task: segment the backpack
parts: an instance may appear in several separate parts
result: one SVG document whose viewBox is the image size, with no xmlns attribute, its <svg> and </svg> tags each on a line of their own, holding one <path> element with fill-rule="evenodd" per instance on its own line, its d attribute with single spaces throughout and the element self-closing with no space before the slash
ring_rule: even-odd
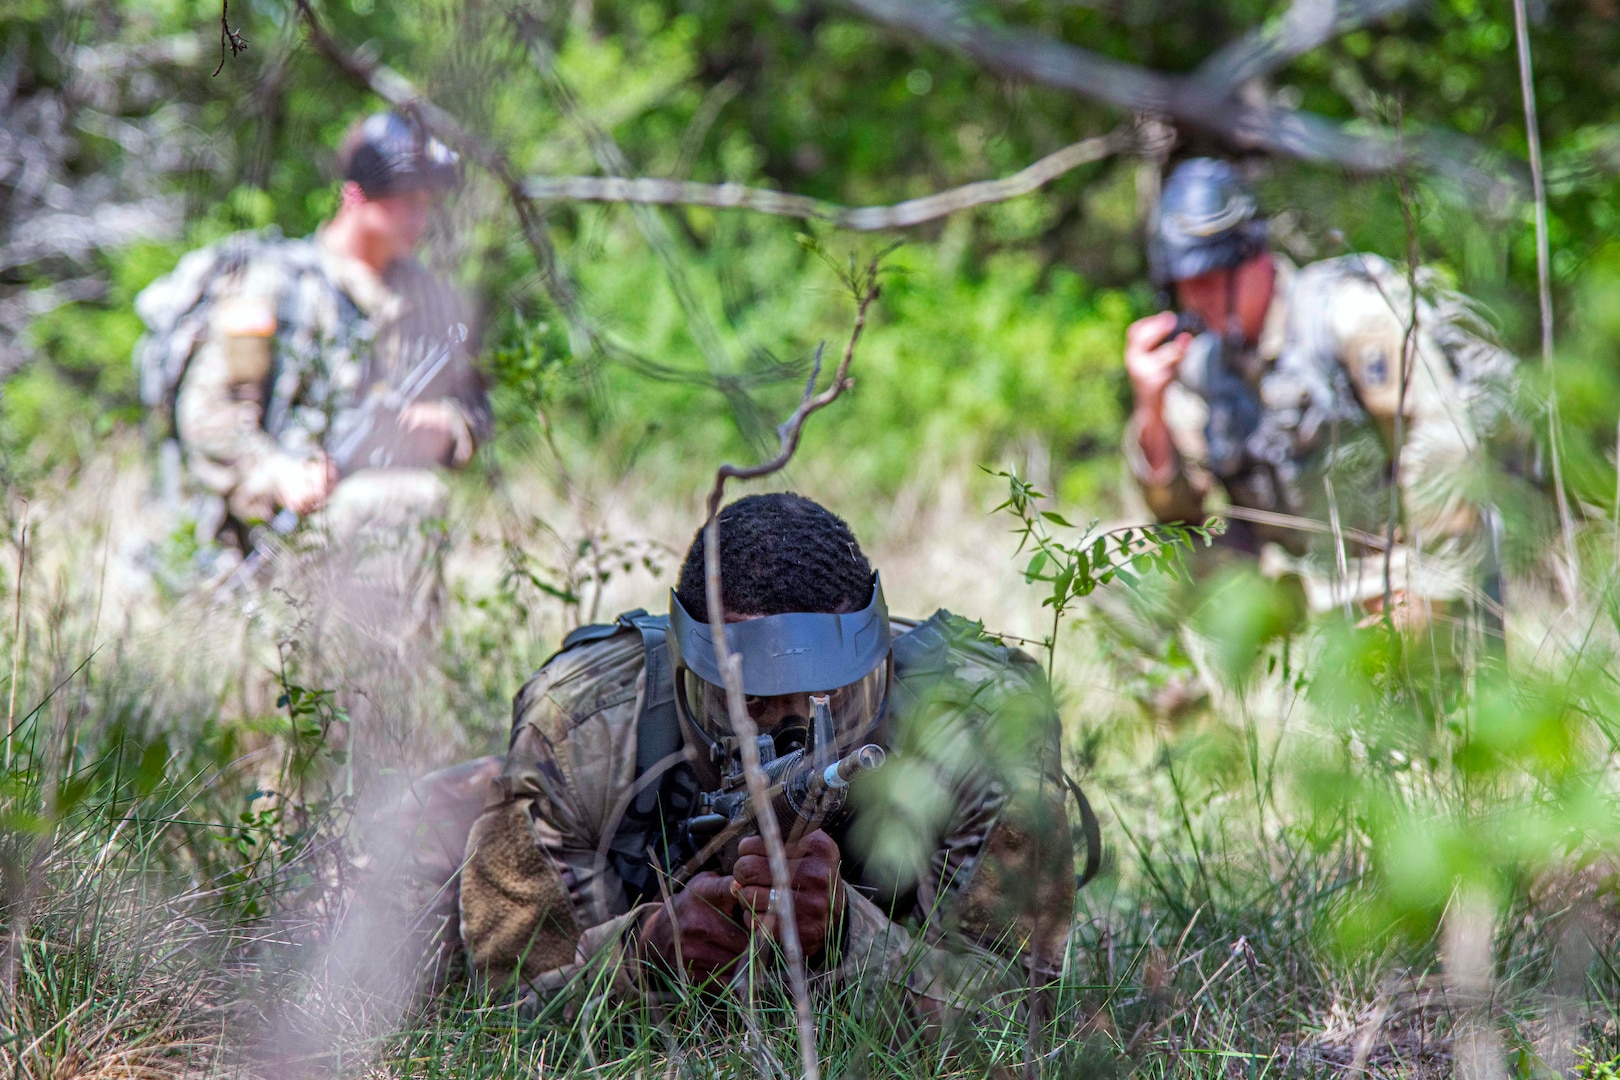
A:
<svg viewBox="0 0 1620 1080">
<path fill-rule="evenodd" d="M 645 853 L 666 838 L 666 823 L 688 818 L 700 792 L 691 767 L 679 759 L 652 773 L 680 751 L 683 741 L 676 712 L 674 674 L 667 645 L 668 617 L 639 609 L 619 615 L 613 623 L 584 625 L 569 633 L 546 664 L 574 648 L 631 631 L 641 634 L 646 675 L 642 709 L 637 719 L 636 776 L 632 795 L 607 850 L 608 858 L 632 899 L 655 899 L 659 894 L 655 871 Z M 992 665 L 1027 666 L 1037 673 L 1041 670 L 1023 654 L 985 639 L 972 623 L 943 609 L 893 639 L 896 709 L 903 710 L 925 696 L 927 686 L 948 671 L 948 652 L 953 643 Z M 1085 868 L 1077 877 L 1077 887 L 1082 887 L 1096 875 L 1101 863 L 1100 825 L 1079 784 L 1065 773 L 1064 779 L 1078 806 L 1087 849 Z"/>
<path fill-rule="evenodd" d="M 1428 330 L 1456 376 L 1465 408 L 1486 434 L 1507 434 L 1522 423 L 1522 418 L 1512 414 L 1518 359 L 1502 345 L 1486 311 L 1479 302 L 1446 285 L 1432 268 L 1421 267 L 1416 276 L 1420 298 L 1420 321 Z"/>
<path fill-rule="evenodd" d="M 174 438 L 176 399 L 196 348 L 208 333 L 213 306 L 235 285 L 236 275 L 256 260 L 274 258 L 291 287 L 283 288 L 277 299 L 278 338 L 290 323 L 290 305 L 308 303 L 312 295 L 331 300 L 345 317 L 361 317 L 353 301 L 328 277 L 315 244 L 309 239 L 287 239 L 273 226 L 261 230 L 240 232 L 184 255 L 173 271 L 150 284 L 135 298 L 135 309 L 147 328 L 133 352 L 141 402 L 148 412 L 150 433 L 159 441 Z"/>
<path fill-rule="evenodd" d="M 1329 321 L 1318 316 L 1332 307 L 1336 292 L 1347 282 L 1372 285 L 1400 318 L 1406 320 L 1412 283 L 1391 264 L 1378 256 L 1357 254 L 1321 261 L 1299 270 L 1290 302 L 1288 345 L 1261 382 L 1262 400 L 1288 402 L 1300 397 L 1305 403 L 1303 414 L 1287 417 L 1287 427 L 1308 445 L 1333 420 L 1355 420 L 1363 411 L 1340 363 Z M 1479 303 L 1448 287 L 1431 268 L 1421 267 L 1416 274 L 1416 325 L 1434 341 L 1456 382 L 1459 405 L 1482 434 L 1490 434 L 1508 420 L 1518 360 L 1499 343 Z"/>
</svg>

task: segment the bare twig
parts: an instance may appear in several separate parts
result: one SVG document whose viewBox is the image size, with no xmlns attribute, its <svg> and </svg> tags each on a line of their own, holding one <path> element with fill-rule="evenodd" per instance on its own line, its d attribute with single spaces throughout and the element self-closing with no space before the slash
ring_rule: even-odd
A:
<svg viewBox="0 0 1620 1080">
<path fill-rule="evenodd" d="M 650 206 L 638 205 L 631 208 L 640 233 L 658 260 L 685 318 L 689 332 L 707 361 L 710 372 L 726 392 L 740 426 L 747 428 L 758 415 L 752 401 L 734 380 L 735 367 L 712 317 L 700 301 L 676 252 L 676 241 L 664 220 Z M 518 34 L 528 48 L 535 68 L 559 109 L 582 133 L 599 167 L 610 173 L 623 175 L 630 172 L 629 162 L 614 138 L 588 115 L 570 86 L 557 69 L 555 53 L 539 33 L 532 16 L 518 14 L 512 17 Z"/>
<path fill-rule="evenodd" d="M 1397 172 L 1398 191 L 1407 238 L 1407 282 L 1409 293 L 1409 310 L 1405 321 L 1400 362 L 1400 383 L 1394 420 L 1391 453 L 1391 472 L 1387 537 L 1383 561 L 1383 614 L 1386 619 L 1393 619 L 1393 586 L 1391 574 L 1395 534 L 1402 504 L 1400 487 L 1402 479 L 1401 459 L 1405 441 L 1405 410 L 1414 364 L 1417 332 L 1419 298 L 1417 276 L 1420 254 L 1412 194 L 1405 168 Z"/>
<path fill-rule="evenodd" d="M 1563 479 L 1561 463 L 1558 393 L 1554 382 L 1553 325 L 1547 209 L 1525 0 L 1514 0 L 1515 28 L 1535 217 L 1542 365 L 1548 380 L 1548 438 L 1555 496 L 1570 583 L 1578 580 L 1579 568 L 1572 515 Z"/>
<path fill-rule="evenodd" d="M 217 77 L 226 62 L 226 51 L 228 47 L 231 56 L 235 57 L 248 48 L 247 40 L 237 31 L 230 28 L 228 21 L 228 0 L 222 0 L 221 20 L 221 60 L 212 75 Z"/>
<path fill-rule="evenodd" d="M 1442 141 L 1399 139 L 1386 132 L 1362 134 L 1317 114 L 1236 97 L 1209 77 L 1167 75 L 1025 30 L 1008 29 L 962 16 L 960 7 L 934 0 L 844 0 L 849 7 L 876 22 L 964 54 L 987 69 L 1012 78 L 1052 86 L 1133 113 L 1163 114 L 1186 126 L 1214 134 L 1235 148 L 1335 163 L 1358 172 L 1386 172 L 1407 161 L 1434 170 L 1494 203 L 1516 190 L 1517 185 L 1474 164 L 1484 151 L 1457 135 Z M 1273 62 L 1273 48 L 1266 46 L 1218 59 L 1220 78 L 1227 81 Z M 1287 60 L 1292 43 L 1274 51 L 1276 56 Z M 1300 32 L 1289 40 L 1306 43 L 1311 35 Z"/>
<path fill-rule="evenodd" d="M 18 546 L 18 562 L 14 600 L 14 612 L 13 629 L 14 639 L 12 673 L 9 691 L 8 714 L 4 753 L 4 766 L 9 772 L 13 757 L 13 734 L 16 728 L 15 719 L 18 681 L 21 675 L 21 648 L 22 644 L 21 613 L 23 598 L 24 572 L 26 558 L 28 526 L 26 513 L 27 507 L 24 502 L 24 515 Z"/>
<path fill-rule="evenodd" d="M 1296 58 L 1352 30 L 1414 6 L 1414 0 L 1295 0 L 1287 12 L 1274 25 L 1268 24 L 1217 50 L 1193 73 L 1193 79 L 1207 87 L 1211 93 L 1226 97 L 1250 81 L 1279 71 Z"/>
<path fill-rule="evenodd" d="M 769 782 L 761 766 L 757 742 L 758 730 L 746 708 L 740 656 L 728 648 L 721 576 L 719 514 L 728 479 L 756 479 L 778 471 L 789 462 L 798 445 L 803 425 L 808 416 L 834 402 L 852 383 L 847 374 L 873 302 L 879 297 L 880 254 L 872 259 L 855 290 L 859 298 L 856 319 L 842 359 L 827 388 L 818 395 L 815 391 L 822 364 L 820 349 L 804 394 L 793 414 L 778 427 L 779 453 L 767 463 L 745 467 L 721 464 L 708 499 L 704 531 L 706 596 L 717 661 L 725 683 L 728 717 L 741 754 L 750 799 L 766 849 L 772 878 L 771 911 L 779 930 L 795 1004 L 804 1080 L 819 1080 L 820 1070 L 802 946 L 799 939 L 785 845 L 768 791 Z"/>
<path fill-rule="evenodd" d="M 1333 525 L 1305 517 L 1245 507 L 1229 506 L 1220 509 L 1218 516 L 1239 519 L 1270 526 L 1331 537 L 1335 536 Z M 1384 552 L 1392 548 L 1413 555 L 1422 555 L 1412 545 L 1394 542 L 1383 536 L 1341 525 L 1337 536 L 1374 551 Z M 1503 613 L 1501 604 L 1476 585 L 1466 581 L 1452 582 L 1471 602 L 1499 618 Z"/>
<path fill-rule="evenodd" d="M 523 188 L 528 197 L 544 202 L 565 200 L 660 205 L 688 205 L 741 210 L 820 221 L 853 231 L 873 231 L 909 227 L 981 205 L 1006 201 L 1032 192 L 1072 170 L 1129 149 L 1136 143 L 1132 129 L 1123 127 L 1108 134 L 1076 142 L 1042 158 L 1011 176 L 996 180 L 976 182 L 888 206 L 848 207 L 804 196 L 730 183 L 719 185 L 651 178 L 599 177 L 530 177 Z"/>
<path fill-rule="evenodd" d="M 1334 536 L 1334 528 L 1331 522 L 1325 523 L 1309 518 L 1277 512 L 1237 506 L 1220 508 L 1218 516 L 1235 518 L 1260 524 L 1329 536 Z M 1339 532 L 1342 537 L 1371 550 L 1382 551 L 1391 545 L 1385 537 L 1367 531 L 1341 526 Z"/>
</svg>

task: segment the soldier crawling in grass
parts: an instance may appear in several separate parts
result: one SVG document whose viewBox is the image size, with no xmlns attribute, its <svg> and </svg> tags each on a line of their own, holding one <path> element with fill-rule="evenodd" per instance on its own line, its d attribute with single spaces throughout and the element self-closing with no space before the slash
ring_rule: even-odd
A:
<svg viewBox="0 0 1620 1080">
<path fill-rule="evenodd" d="M 135 305 L 150 330 L 135 352 L 144 399 L 182 454 L 186 476 L 201 496 L 198 535 L 246 557 L 266 536 L 266 525 L 310 515 L 338 544 L 390 553 L 360 565 L 419 607 L 436 599 L 434 521 L 444 516 L 448 492 L 434 469 L 463 467 L 490 432 L 492 418 L 482 378 L 469 359 L 469 312 L 461 296 L 413 257 L 434 206 L 459 178 L 456 157 L 409 118 L 381 112 L 356 123 L 340 146 L 341 200 L 337 213 L 309 239 L 284 239 L 277 230 L 239 234 L 185 257 L 175 271 L 143 291 Z"/>
<path fill-rule="evenodd" d="M 942 610 L 920 622 L 889 616 L 880 581 L 845 522 L 811 500 L 790 493 L 744 497 L 720 513 L 720 570 L 730 646 L 740 654 L 748 712 L 760 730 L 764 757 L 798 751 L 831 759 L 876 746 L 889 753 L 887 766 L 858 778 L 845 808 L 787 845 L 797 927 L 809 968 L 827 980 L 893 990 L 922 1015 L 936 1015 L 1013 969 L 1017 986 L 1049 982 L 1062 966 L 1076 885 L 1059 752 L 1059 720 L 1042 670 L 1029 657 L 984 635 L 978 625 Z M 742 840 L 735 853 L 685 878 L 706 838 L 689 826 L 738 765 L 738 738 L 731 729 L 710 633 L 701 531 L 688 551 L 666 618 L 631 612 L 615 624 L 578 630 L 517 694 L 509 754 L 434 774 L 416 788 L 433 842 L 418 852 L 418 869 L 432 885 L 459 877 L 459 931 L 473 969 L 497 992 L 546 999 L 586 972 L 608 978 L 622 995 L 657 997 L 678 981 L 721 984 L 774 957 L 767 850 L 757 835 Z M 486 800 L 463 850 L 458 846 L 479 799 Z"/>
</svg>

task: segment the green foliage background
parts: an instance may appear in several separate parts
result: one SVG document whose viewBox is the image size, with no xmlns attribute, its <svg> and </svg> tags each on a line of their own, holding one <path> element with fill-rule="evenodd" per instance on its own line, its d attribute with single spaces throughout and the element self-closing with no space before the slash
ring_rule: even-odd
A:
<svg viewBox="0 0 1620 1080">
<path fill-rule="evenodd" d="M 501 145 L 525 172 L 597 172 L 584 141 L 552 104 L 507 16 L 522 7 L 557 48 L 560 73 L 641 174 L 769 185 L 850 204 L 890 202 L 1009 172 L 1068 142 L 1108 130 L 1122 118 L 1071 96 L 996 79 L 959 58 L 876 29 L 832 5 L 789 2 L 507 4 L 344 0 L 319 8 L 333 34 L 399 68 L 436 100 Z M 1124 388 L 1117 359 L 1125 323 L 1155 307 L 1139 251 L 1136 159 L 1118 158 L 1075 171 L 1039 194 L 911 230 L 862 359 L 858 394 L 810 436 L 844 455 L 851 482 L 874 493 L 1035 440 L 1051 449 L 1059 495 L 1104 506 L 1115 485 Z M 66 306 L 37 321 L 32 338 L 44 360 L 7 383 L 4 428 L 37 466 L 78 456 L 94 434 L 137 419 L 127 355 L 139 330 L 129 299 L 187 249 L 237 229 L 276 223 L 291 234 L 309 231 L 333 208 L 332 147 L 352 117 L 377 106 L 339 79 L 304 44 L 283 0 L 238 0 L 230 15 L 251 46 L 211 79 L 219 21 L 213 1 L 123 2 L 88 9 L 10 3 L 2 16 L 38 88 L 62 84 L 68 46 L 183 40 L 189 62 L 153 66 L 163 91 L 150 107 L 181 109 L 216 158 L 176 177 L 190 209 L 184 235 L 105 252 L 112 288 L 100 302 Z M 571 356 L 511 216 L 487 181 L 477 176 L 440 227 L 428 257 L 453 269 L 484 311 L 508 449 L 524 445 L 536 408 L 610 459 L 667 468 L 745 450 L 794 399 L 796 378 L 756 391 L 761 412 L 741 421 L 717 392 Z M 624 209 L 558 205 L 549 216 L 593 321 L 657 364 L 699 375 L 712 361 L 733 375 L 806 359 L 818 341 L 840 342 L 848 315 L 792 237 L 801 225 L 748 214 L 669 210 L 681 264 L 726 355 L 705 359 L 657 261 Z M 1603 455 L 1619 409 L 1604 362 L 1619 331 L 1604 300 L 1620 257 L 1605 244 L 1620 213 L 1619 20 L 1603 0 L 1539 5 L 1532 35 L 1550 180 L 1555 283 L 1566 351 L 1566 413 L 1577 434 L 1572 474 L 1587 499 L 1612 501 Z M 1280 74 L 1272 90 L 1331 116 L 1465 132 L 1509 168 L 1526 152 L 1508 6 L 1443 0 L 1312 51 Z M 1479 208 L 1463 193 L 1418 178 L 1421 253 L 1488 305 L 1515 347 L 1534 353 L 1534 248 L 1528 206 Z M 1178 72 L 1281 9 L 1279 5 L 1151 2 L 1135 4 L 1018 3 L 996 9 L 997 16 L 1142 64 Z M 1264 162 L 1260 183 L 1284 249 L 1303 259 L 1353 248 L 1403 256 L 1407 240 L 1393 180 L 1293 162 Z M 75 169 L 103 168 L 119 147 L 86 134 Z M 833 249 L 876 247 L 878 238 L 829 237 Z"/>
<path fill-rule="evenodd" d="M 1532 6 L 1539 111 L 1548 164 L 1565 469 L 1585 521 L 1580 646 L 1453 669 L 1382 627 L 1302 623 L 1293 598 L 1245 571 L 1155 596 L 1152 556 L 1120 552 L 1147 579 L 1136 602 L 1216 643 L 1205 661 L 1215 698 L 1201 722 L 1167 731 L 1111 699 L 1076 710 L 1069 761 L 1106 807 L 1116 858 L 1088 891 L 1072 968 L 1096 982 L 1065 987 L 1064 1023 L 1113 1024 L 1115 1048 L 1157 1045 L 1163 1074 L 1191 1075 L 1177 1048 L 1204 1040 L 1235 1061 L 1270 1062 L 1326 1002 L 1371 1004 L 1391 971 L 1420 974 L 1436 965 L 1435 931 L 1460 886 L 1495 903 L 1504 1000 L 1528 1026 L 1544 1013 L 1565 910 L 1535 891 L 1538 882 L 1612 908 L 1616 828 L 1613 543 L 1620 269 L 1620 11 L 1611 0 L 1553 0 Z M 641 174 L 776 187 L 853 205 L 893 202 L 1014 170 L 1125 119 L 1082 100 L 989 77 L 964 60 L 878 30 L 834 6 L 786 0 L 399 0 L 332 0 L 318 9 L 335 36 L 392 64 L 531 174 L 596 173 L 586 140 L 554 105 L 508 17 L 519 8 L 541 24 L 563 78 Z M 1059 611 L 1104 575 L 1086 520 L 1118 510 L 1124 326 L 1157 306 L 1141 258 L 1137 159 L 1117 158 L 1074 171 L 1039 194 L 908 231 L 858 359 L 855 392 L 806 431 L 802 457 L 837 473 L 853 516 L 880 517 L 891 496 L 959 475 L 997 486 L 974 464 L 1048 460 L 1058 518 L 1032 495 L 1013 512 L 1041 530 L 1027 579 Z M 611 479 L 634 469 L 646 491 L 697 492 L 719 458 L 747 459 L 793 402 L 818 341 L 836 355 L 849 329 L 848 303 L 798 237 L 803 224 L 738 213 L 662 210 L 697 309 L 687 311 L 631 214 L 621 208 L 557 205 L 547 217 L 592 323 L 672 378 L 576 354 L 499 191 L 475 171 L 433 230 L 426 257 L 454 274 L 480 307 L 500 426 L 487 466 L 525 467 L 545 433 Z M 376 107 L 305 47 L 286 0 L 234 0 L 230 18 L 251 44 L 218 73 L 216 0 L 0 1 L 18 95 L 59 94 L 85 117 L 98 111 L 63 60 L 93 48 L 148 84 L 111 119 L 168 115 L 190 150 L 170 183 L 187 207 L 183 232 L 101 249 L 106 295 L 54 309 L 29 328 L 36 361 L 6 380 L 0 402 L 0 461 L 12 486 L 70 476 L 111 432 L 140 422 L 128 356 L 140 329 L 130 301 L 187 250 L 244 227 L 309 232 L 336 206 L 331 149 L 352 119 Z M 55 882 L 85 881 L 123 834 L 128 858 L 182 874 L 226 884 L 228 913 L 177 963 L 212 973 L 214 949 L 240 961 L 265 911 L 293 911 L 322 880 L 300 863 L 311 827 L 241 806 L 251 777 L 236 740 L 264 737 L 299 747 L 346 725 L 326 691 L 291 685 L 258 728 L 221 719 L 226 694 L 207 679 L 167 679 L 122 642 L 110 678 L 95 668 L 66 695 L 19 716 L 29 744 L 0 792 L 4 868 L 48 848 Z M 1511 170 L 1527 151 L 1508 5 L 1438 0 L 1300 57 L 1269 89 L 1337 119 L 1464 133 Z M 556 606 L 578 616 L 594 534 L 578 543 L 560 587 L 538 566 L 543 521 L 503 539 L 506 577 L 488 594 L 462 593 L 443 645 L 448 715 L 494 746 L 513 682 L 546 654 L 535 626 Z M 1520 355 L 1536 355 L 1535 253 L 1529 206 L 1492 207 L 1421 175 L 1413 178 L 1420 254 L 1488 307 Z M 987 2 L 989 15 L 1162 70 L 1185 71 L 1284 5 L 1200 0 Z M 1256 169 L 1280 247 L 1301 261 L 1353 248 L 1403 258 L 1409 240 L 1395 180 L 1275 160 Z M 534 1073 L 532 1031 L 454 1001 L 387 1052 L 445 1060 L 447 1074 Z M 31 1002 L 30 1031 L 46 1032 L 122 974 L 72 904 L 39 915 L 35 969 L 50 989 L 57 955 L 86 957 L 71 988 Z M 28 611 L 39 647 L 20 667 L 28 689 L 57 685 L 99 642 L 100 599 L 85 573 L 60 579 L 85 611 Z M 1515 566 L 1535 568 L 1552 541 L 1530 476 L 1522 506 L 1506 506 Z M 1607 956 L 1584 987 L 1612 1022 L 1589 1055 L 1592 1076 L 1613 1074 L 1618 970 Z M 124 151 L 100 123 L 78 123 L 72 168 L 81 179 L 116 169 Z M 1135 674 L 1161 687 L 1193 669 L 1184 638 L 1165 633 Z M 1254 980 L 1205 1021 L 1205 954 Z M 665 1053 L 652 1027 L 625 1026 L 624 1075 Z M 1088 661 L 1129 646 L 1091 623 L 1061 640 Z M 0 284 L 45 289 L 63 268 L 46 261 L 9 270 Z M 888 240 L 810 229 L 828 251 L 870 253 Z M 873 1036 L 852 1020 L 832 1044 L 857 1061 Z M 752 412 L 713 389 L 717 375 L 751 386 Z M 591 1049 L 593 1019 L 542 1036 Z M 176 778 L 216 772 L 228 782 L 192 797 Z M 61 822 L 83 826 L 80 845 L 45 843 Z M 706 355 L 695 330 L 715 325 L 718 354 Z M 1527 366 L 1530 406 L 1547 391 Z"/>
</svg>

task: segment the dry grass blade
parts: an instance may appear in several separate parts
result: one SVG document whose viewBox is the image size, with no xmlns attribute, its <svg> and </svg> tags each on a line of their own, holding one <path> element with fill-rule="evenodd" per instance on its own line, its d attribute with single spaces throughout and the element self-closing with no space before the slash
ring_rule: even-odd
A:
<svg viewBox="0 0 1620 1080">
<path fill-rule="evenodd" d="M 1553 324 L 1547 206 L 1526 11 L 1524 0 L 1515 0 L 1513 5 L 1517 54 L 1525 119 L 1535 216 L 1541 351 L 1543 368 L 1548 378 L 1548 443 L 1554 490 L 1569 581 L 1579 577 L 1578 554 L 1575 543 L 1574 523 L 1564 483 L 1560 447 L 1560 430 L 1557 386 L 1552 380 L 1554 366 L 1553 347 Z"/>
<path fill-rule="evenodd" d="M 4 767 L 9 771 L 13 758 L 13 741 L 16 724 L 16 711 L 17 689 L 21 671 L 21 653 L 23 637 L 21 627 L 28 532 L 27 506 L 24 502 L 24 517 L 18 543 L 18 563 L 14 594 L 13 631 L 13 660 L 9 691 L 8 712 L 4 754 Z"/>
</svg>

